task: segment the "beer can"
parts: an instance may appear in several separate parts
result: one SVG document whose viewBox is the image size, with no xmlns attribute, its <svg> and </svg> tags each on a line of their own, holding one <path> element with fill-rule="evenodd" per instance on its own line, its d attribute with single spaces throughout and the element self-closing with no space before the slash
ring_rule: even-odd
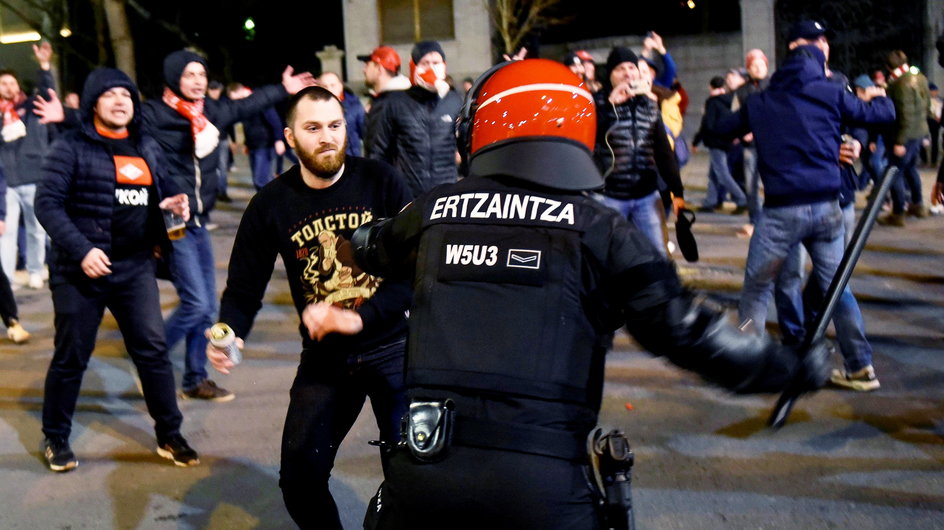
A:
<svg viewBox="0 0 944 530">
<path fill-rule="evenodd" d="M 217 323 L 210 327 L 210 343 L 215 347 L 226 352 L 228 358 L 235 364 L 239 364 L 242 359 L 241 351 L 236 344 L 236 338 L 235 333 L 230 326 L 224 323 Z"/>
</svg>

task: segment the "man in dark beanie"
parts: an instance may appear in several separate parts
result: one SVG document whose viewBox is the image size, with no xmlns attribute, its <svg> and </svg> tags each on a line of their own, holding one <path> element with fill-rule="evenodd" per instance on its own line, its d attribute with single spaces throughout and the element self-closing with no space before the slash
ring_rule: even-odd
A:
<svg viewBox="0 0 944 530">
<path fill-rule="evenodd" d="M 204 333 L 217 318 L 215 267 L 210 238 L 206 226 L 217 197 L 219 156 L 215 156 L 221 130 L 236 122 L 263 111 L 315 81 L 309 72 L 294 75 L 291 65 L 282 72 L 282 85 L 268 85 L 255 90 L 251 96 L 237 101 L 205 98 L 208 82 L 206 61 L 202 56 L 187 50 L 179 50 L 166 56 L 163 67 L 165 86 L 162 98 L 149 100 L 143 106 L 144 124 L 162 150 L 168 178 L 189 197 L 193 213 L 186 229 L 186 237 L 173 241 L 173 252 L 170 264 L 171 276 L 181 303 L 166 321 L 166 333 L 168 350 L 184 339 L 186 347 L 182 387 L 184 397 L 217 401 L 229 401 L 235 396 L 208 379 L 205 350 L 207 342 Z"/>
<path fill-rule="evenodd" d="M 462 105 L 462 99 L 446 82 L 446 70 L 445 53 L 439 43 L 434 41 L 423 41 L 415 44 L 411 52 L 410 69 L 410 80 L 413 86 L 405 91 L 392 93 L 386 97 L 383 106 L 373 108 L 368 123 L 365 139 L 365 151 L 368 157 L 383 160 L 397 167 L 405 177 L 413 195 L 417 196 L 439 184 L 455 182 L 458 176 L 454 123 Z"/>
<path fill-rule="evenodd" d="M 198 455 L 180 434 L 182 416 L 176 401 L 173 369 L 168 357 L 155 272 L 155 248 L 166 252 L 170 245 L 160 209 L 169 209 L 185 219 L 189 217 L 189 198 L 166 177 L 157 141 L 141 134 L 141 112 L 137 88 L 125 73 L 111 68 L 100 68 L 90 73 L 83 90 L 79 127 L 53 143 L 40 174 L 40 185 L 36 198 L 36 215 L 52 238 L 50 285 L 55 313 L 55 350 L 46 376 L 42 420 L 45 458 L 50 469 L 63 473 L 79 465 L 68 441 L 83 374 L 94 348 L 96 335 L 106 307 L 112 312 L 125 341 L 126 349 L 136 367 L 149 414 L 154 420 L 159 454 L 181 467 L 199 464 Z"/>
<path fill-rule="evenodd" d="M 663 210 L 658 189 L 658 178 L 662 177 L 673 197 L 673 208 L 676 214 L 684 205 L 683 190 L 676 157 L 669 142 L 658 104 L 649 96 L 650 84 L 640 73 L 638 66 L 639 57 L 627 47 L 613 47 L 607 59 L 606 66 L 608 74 L 603 90 L 594 95 L 598 116 L 596 144 L 594 157 L 605 179 L 601 200 L 630 220 L 664 256 L 666 251 L 663 235 Z"/>
</svg>

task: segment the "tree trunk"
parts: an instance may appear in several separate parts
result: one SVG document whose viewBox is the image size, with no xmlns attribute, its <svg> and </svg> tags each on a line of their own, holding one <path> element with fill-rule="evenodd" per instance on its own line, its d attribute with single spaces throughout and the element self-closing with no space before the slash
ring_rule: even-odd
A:
<svg viewBox="0 0 944 530">
<path fill-rule="evenodd" d="M 136 80 L 136 70 L 133 38 L 132 38 L 125 8 L 126 0 L 104 0 L 103 4 L 108 25 L 116 66 L 130 76 L 132 80 Z"/>
</svg>

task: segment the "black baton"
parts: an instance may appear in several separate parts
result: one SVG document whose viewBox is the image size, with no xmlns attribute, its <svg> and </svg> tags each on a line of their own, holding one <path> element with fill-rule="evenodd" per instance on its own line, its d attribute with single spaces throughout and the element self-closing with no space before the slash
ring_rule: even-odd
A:
<svg viewBox="0 0 944 530">
<path fill-rule="evenodd" d="M 877 191 L 872 197 L 856 227 L 851 240 L 845 250 L 836 272 L 825 295 L 825 303 L 823 308 L 812 322 L 808 323 L 807 330 L 799 354 L 805 356 L 813 344 L 823 339 L 838 301 L 850 278 L 890 188 L 899 170 L 894 166 L 889 166 L 885 172 Z M 771 414 L 768 423 L 771 428 L 778 429 L 785 424 L 796 400 L 802 392 L 798 390 L 799 385 L 795 381 L 786 388 L 779 398 Z"/>
</svg>

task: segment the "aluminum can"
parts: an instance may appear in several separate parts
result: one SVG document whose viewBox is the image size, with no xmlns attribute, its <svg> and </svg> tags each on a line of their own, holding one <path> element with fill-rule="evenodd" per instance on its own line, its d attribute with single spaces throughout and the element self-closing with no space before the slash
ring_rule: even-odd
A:
<svg viewBox="0 0 944 530">
<path fill-rule="evenodd" d="M 224 323 L 217 323 L 210 327 L 210 343 L 215 347 L 226 352 L 228 358 L 235 364 L 239 364 L 243 358 L 240 350 L 236 344 L 236 336 L 231 327 Z"/>
</svg>

